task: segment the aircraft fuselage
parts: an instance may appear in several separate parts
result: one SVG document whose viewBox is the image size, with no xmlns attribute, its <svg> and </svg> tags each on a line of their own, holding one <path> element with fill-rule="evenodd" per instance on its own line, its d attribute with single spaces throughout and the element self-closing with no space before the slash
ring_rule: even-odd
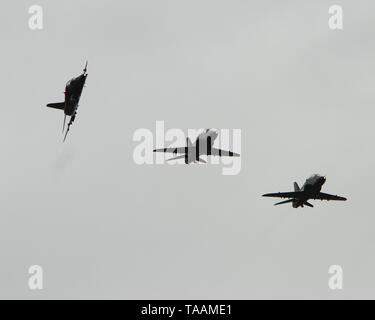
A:
<svg viewBox="0 0 375 320">
<path fill-rule="evenodd" d="M 304 207 L 303 206 L 306 202 L 308 200 L 312 198 L 320 192 L 322 187 L 326 180 L 326 178 L 322 176 L 316 175 L 315 175 L 305 180 L 304 184 L 301 189 L 301 194 L 300 194 L 297 199 L 296 197 L 292 204 L 295 209 L 300 206 Z"/>
<path fill-rule="evenodd" d="M 87 74 L 81 74 L 81 75 L 77 77 L 70 80 L 67 84 L 65 88 L 65 107 L 64 111 L 65 115 L 72 116 L 74 115 L 78 105 L 82 92 L 84 85 L 86 80 Z"/>
<path fill-rule="evenodd" d="M 322 176 L 316 175 L 313 176 L 307 179 L 302 187 L 302 191 L 307 192 L 305 193 L 313 195 L 321 191 L 321 189 L 326 180 L 326 178 Z"/>
</svg>

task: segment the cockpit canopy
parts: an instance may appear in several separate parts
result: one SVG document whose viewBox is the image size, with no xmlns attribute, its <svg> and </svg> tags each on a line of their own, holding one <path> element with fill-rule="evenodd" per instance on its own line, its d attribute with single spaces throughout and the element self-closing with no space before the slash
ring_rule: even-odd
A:
<svg viewBox="0 0 375 320">
<path fill-rule="evenodd" d="M 320 174 L 314 174 L 312 175 L 311 175 L 309 179 L 316 179 L 322 176 L 318 175 Z"/>
</svg>

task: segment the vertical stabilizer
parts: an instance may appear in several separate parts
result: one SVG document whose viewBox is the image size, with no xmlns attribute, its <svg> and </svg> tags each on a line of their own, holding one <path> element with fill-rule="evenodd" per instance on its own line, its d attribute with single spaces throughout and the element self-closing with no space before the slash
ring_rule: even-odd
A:
<svg viewBox="0 0 375 320">
<path fill-rule="evenodd" d="M 299 186 L 298 186 L 297 182 L 294 182 L 294 191 L 297 192 L 301 191 Z"/>
<path fill-rule="evenodd" d="M 188 148 L 193 147 L 193 145 L 190 139 L 188 138 L 186 138 L 186 144 Z"/>
</svg>

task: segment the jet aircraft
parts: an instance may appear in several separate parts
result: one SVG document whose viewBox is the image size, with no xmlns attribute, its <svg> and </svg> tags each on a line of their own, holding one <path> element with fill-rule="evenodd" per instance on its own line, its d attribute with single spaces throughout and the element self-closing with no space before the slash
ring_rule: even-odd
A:
<svg viewBox="0 0 375 320">
<path fill-rule="evenodd" d="M 47 104 L 47 107 L 63 110 L 64 112 L 63 132 L 64 132 L 66 119 L 67 116 L 70 116 L 70 120 L 67 127 L 63 141 L 65 141 L 67 135 L 71 126 L 75 119 L 79 102 L 82 92 L 87 76 L 87 61 L 82 74 L 75 78 L 73 78 L 67 82 L 64 93 L 65 97 L 64 102 L 52 103 Z"/>
<path fill-rule="evenodd" d="M 262 195 L 265 197 L 269 197 L 290 198 L 290 199 L 274 204 L 277 205 L 291 202 L 293 207 L 293 208 L 304 207 L 304 205 L 311 207 L 314 206 L 308 202 L 309 199 L 320 200 L 333 200 L 344 201 L 348 199 L 335 195 L 320 192 L 323 185 L 326 181 L 325 177 L 316 174 L 305 180 L 306 181 L 301 189 L 295 181 L 294 183 L 294 192 L 288 192 L 270 193 Z"/>
<path fill-rule="evenodd" d="M 199 157 L 202 155 L 213 156 L 218 156 L 239 157 L 240 155 L 231 151 L 224 150 L 213 147 L 214 142 L 218 136 L 218 134 L 215 130 L 207 129 L 199 135 L 193 144 L 189 138 L 186 139 L 186 147 L 175 147 L 156 149 L 152 152 L 158 152 L 171 153 L 175 155 L 182 154 L 173 158 L 168 159 L 167 161 L 180 159 L 184 159 L 186 164 L 195 163 L 199 162 L 206 163 L 206 161 Z"/>
</svg>

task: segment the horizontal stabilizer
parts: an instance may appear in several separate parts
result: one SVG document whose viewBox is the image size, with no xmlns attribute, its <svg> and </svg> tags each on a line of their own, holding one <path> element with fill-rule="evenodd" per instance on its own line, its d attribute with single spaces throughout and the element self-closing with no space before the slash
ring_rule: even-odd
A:
<svg viewBox="0 0 375 320">
<path fill-rule="evenodd" d="M 174 160 L 183 159 L 185 158 L 185 155 L 182 155 L 172 158 L 166 160 L 166 161 L 170 161 Z"/>
<path fill-rule="evenodd" d="M 61 102 L 57 103 L 51 103 L 47 104 L 47 107 L 58 109 L 63 110 L 65 109 L 65 102 Z"/>
<path fill-rule="evenodd" d="M 280 192 L 278 193 L 273 193 L 263 194 L 262 196 L 267 197 L 271 197 L 288 198 L 298 198 L 298 196 L 300 196 L 302 192 Z"/>
<path fill-rule="evenodd" d="M 294 201 L 294 199 L 291 199 L 283 201 L 273 204 L 275 205 L 278 205 L 288 203 Z"/>
<path fill-rule="evenodd" d="M 199 158 L 198 161 L 199 162 L 205 163 L 206 165 L 207 162 L 201 158 Z"/>
</svg>

